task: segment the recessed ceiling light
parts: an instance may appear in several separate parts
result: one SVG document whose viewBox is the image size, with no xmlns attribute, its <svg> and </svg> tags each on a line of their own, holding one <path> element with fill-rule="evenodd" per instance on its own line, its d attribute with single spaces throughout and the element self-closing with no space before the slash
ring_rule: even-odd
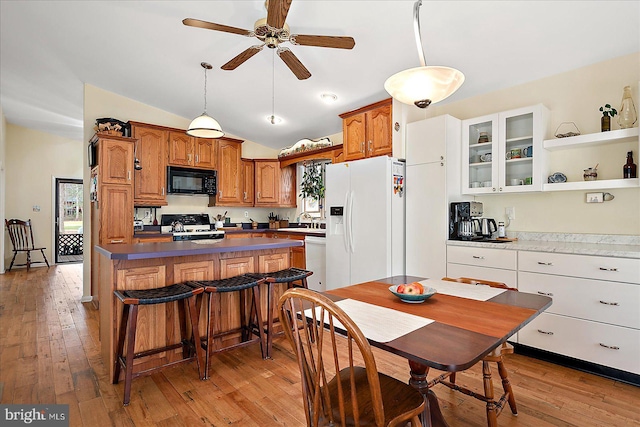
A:
<svg viewBox="0 0 640 427">
<path fill-rule="evenodd" d="M 335 94 L 331 93 L 324 93 L 319 97 L 326 103 L 332 103 L 336 101 L 337 101 L 337 97 Z"/>
<path fill-rule="evenodd" d="M 277 116 L 273 115 L 267 117 L 267 120 L 270 124 L 275 125 L 279 124 L 283 122 L 283 119 Z"/>
</svg>

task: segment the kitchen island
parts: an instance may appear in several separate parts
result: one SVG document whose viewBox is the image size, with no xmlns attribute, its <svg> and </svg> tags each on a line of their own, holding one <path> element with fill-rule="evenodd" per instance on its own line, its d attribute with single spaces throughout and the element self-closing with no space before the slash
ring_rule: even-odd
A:
<svg viewBox="0 0 640 427">
<path fill-rule="evenodd" d="M 93 268 L 98 269 L 98 281 L 97 292 L 94 298 L 99 308 L 101 352 L 110 376 L 113 375 L 116 360 L 115 351 L 122 309 L 122 305 L 113 294 L 114 290 L 157 288 L 189 280 L 214 280 L 254 272 L 268 273 L 290 267 L 291 248 L 302 246 L 303 242 L 298 240 L 261 238 L 240 238 L 215 241 L 200 241 L 164 242 L 126 245 L 110 244 L 96 247 L 97 259 L 93 260 Z M 176 302 L 169 304 L 141 307 L 138 318 L 138 328 L 140 332 L 136 341 L 136 353 L 163 346 L 176 341 L 176 337 L 180 336 Z M 214 352 L 223 350 L 241 343 L 240 333 L 235 331 L 240 327 L 240 301 L 249 309 L 248 300 L 244 301 L 237 292 L 214 295 L 214 305 L 218 310 L 214 318 L 216 333 L 225 332 L 214 341 Z M 181 350 L 177 349 L 137 360 L 136 370 L 142 370 L 182 358 Z M 266 304 L 267 288 L 263 284 L 261 295 L 263 317 L 267 316 Z M 204 336 L 206 329 L 206 313 L 201 311 L 199 329 Z M 284 291 L 284 284 L 276 288 L 276 299 Z"/>
</svg>

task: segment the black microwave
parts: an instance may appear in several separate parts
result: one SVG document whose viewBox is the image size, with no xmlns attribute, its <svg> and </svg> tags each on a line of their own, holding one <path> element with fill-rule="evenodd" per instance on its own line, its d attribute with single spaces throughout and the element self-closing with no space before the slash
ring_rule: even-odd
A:
<svg viewBox="0 0 640 427">
<path fill-rule="evenodd" d="M 196 194 L 211 195 L 215 196 L 217 193 L 217 173 L 213 170 L 205 170 L 168 166 L 167 169 L 167 192 L 171 194 Z"/>
</svg>

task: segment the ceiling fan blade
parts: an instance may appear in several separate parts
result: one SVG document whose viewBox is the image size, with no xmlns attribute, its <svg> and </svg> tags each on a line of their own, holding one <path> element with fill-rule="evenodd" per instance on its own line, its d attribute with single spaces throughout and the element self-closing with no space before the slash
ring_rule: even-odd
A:
<svg viewBox="0 0 640 427">
<path fill-rule="evenodd" d="M 220 67 L 224 70 L 233 70 L 245 62 L 253 56 L 262 50 L 265 44 L 252 46 L 245 50 L 222 66 Z"/>
<path fill-rule="evenodd" d="M 289 37 L 289 41 L 294 44 L 311 46 L 346 49 L 352 49 L 355 45 L 355 41 L 352 37 L 344 36 L 331 36 L 309 35 L 301 35 L 293 34 Z"/>
<path fill-rule="evenodd" d="M 268 0 L 267 15 L 267 25 L 274 28 L 281 29 L 283 28 L 292 0 Z"/>
<path fill-rule="evenodd" d="M 187 18 L 182 21 L 184 25 L 189 26 L 219 31 L 231 33 L 248 36 L 253 36 L 252 32 L 247 30 L 235 27 L 218 24 L 200 20 L 191 18 Z"/>
<path fill-rule="evenodd" d="M 278 56 L 282 59 L 285 63 L 296 76 L 299 80 L 303 80 L 308 78 L 312 75 L 308 70 L 299 60 L 293 53 L 292 51 L 286 48 L 279 47 L 277 51 Z"/>
</svg>

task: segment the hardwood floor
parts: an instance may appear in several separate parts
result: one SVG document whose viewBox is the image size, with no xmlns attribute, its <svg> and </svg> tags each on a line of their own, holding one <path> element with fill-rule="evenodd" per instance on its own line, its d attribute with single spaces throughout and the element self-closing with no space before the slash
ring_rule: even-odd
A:
<svg viewBox="0 0 640 427">
<path fill-rule="evenodd" d="M 273 360 L 261 360 L 259 346 L 249 346 L 214 356 L 209 381 L 200 381 L 194 364 L 181 365 L 132 381 L 131 405 L 122 406 L 123 383 L 112 385 L 99 353 L 97 313 L 89 303 L 82 304 L 82 264 L 72 264 L 47 268 L 18 269 L 0 276 L 0 403 L 69 403 L 70 426 L 223 426 L 305 426 L 298 371 L 287 342 L 281 337 L 274 339 Z M 518 355 L 508 355 L 507 362 L 520 414 L 516 418 L 506 409 L 498 419 L 499 427 L 588 426 L 640 426 L 640 388 Z M 485 427 L 486 423 L 484 407 L 481 402 L 440 385 L 434 388 L 445 416 L 452 427 Z M 402 358 L 374 349 L 379 370 L 402 380 L 408 380 L 408 365 Z M 458 382 L 482 390 L 482 375 L 477 367 L 458 375 Z"/>
</svg>

